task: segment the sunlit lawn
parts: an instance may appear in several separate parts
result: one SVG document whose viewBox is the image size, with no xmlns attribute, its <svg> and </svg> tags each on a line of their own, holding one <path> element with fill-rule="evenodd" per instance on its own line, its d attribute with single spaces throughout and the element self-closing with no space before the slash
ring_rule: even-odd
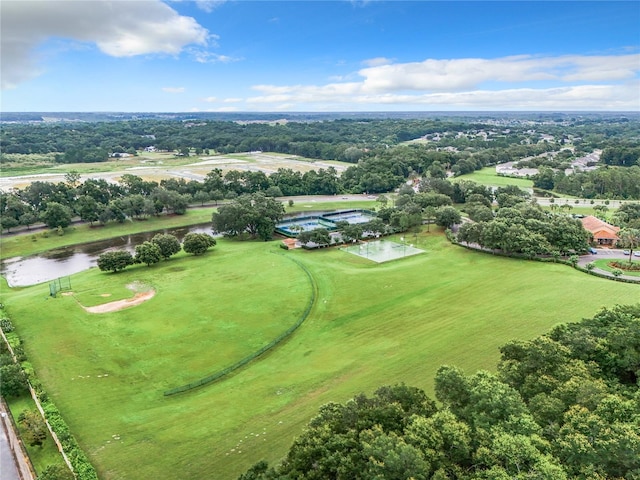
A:
<svg viewBox="0 0 640 480">
<path fill-rule="evenodd" d="M 121 291 L 123 285 L 138 279 L 157 288 L 156 296 L 144 304 L 117 313 L 98 315 L 85 313 L 72 296 L 48 299 L 46 284 L 7 292 L 3 297 L 33 365 L 103 479 L 207 478 L 232 479 L 260 459 L 279 460 L 322 403 L 343 401 L 362 391 L 370 393 L 380 385 L 404 382 L 432 391 L 434 374 L 441 364 L 455 364 L 468 371 L 495 369 L 499 346 L 514 338 L 529 339 L 559 323 L 591 316 L 601 307 L 638 300 L 638 286 L 601 279 L 563 265 L 522 261 L 478 253 L 448 244 L 441 231 L 411 239 L 426 253 L 379 265 L 335 248 L 314 251 L 282 251 L 276 242 L 235 242 L 223 239 L 204 257 L 181 256 L 150 268 L 139 266 L 114 275 L 93 270 L 73 276 L 72 283 L 79 293 Z M 288 256 L 304 263 L 317 282 L 318 298 L 309 318 L 283 345 L 224 380 L 184 394 L 165 398 L 164 391 L 212 372 L 242 356 L 293 323 L 309 298 L 310 286 L 300 268 Z"/>
<path fill-rule="evenodd" d="M 499 187 L 503 187 L 509 185 L 514 185 L 524 189 L 531 188 L 533 187 L 533 183 L 530 179 L 501 176 L 496 174 L 495 165 L 491 167 L 486 167 L 480 170 L 451 179 L 454 182 L 465 180 L 472 181 L 482 185 Z"/>
</svg>

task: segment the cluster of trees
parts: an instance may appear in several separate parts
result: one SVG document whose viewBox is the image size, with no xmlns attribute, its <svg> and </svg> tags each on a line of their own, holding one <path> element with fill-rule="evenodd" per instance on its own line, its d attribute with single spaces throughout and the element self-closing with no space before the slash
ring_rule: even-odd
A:
<svg viewBox="0 0 640 480">
<path fill-rule="evenodd" d="M 560 255 L 585 253 L 589 247 L 590 235 L 584 228 L 579 220 L 566 215 L 547 212 L 538 206 L 525 202 L 500 204 L 500 201 L 511 200 L 499 195 L 499 207 L 495 213 L 483 204 L 470 204 L 465 207 L 470 217 L 473 221 L 460 226 L 457 233 L 457 241 L 469 244 L 473 243 L 485 248 L 511 253 L 518 253 L 530 256 L 549 254 Z"/>
<path fill-rule="evenodd" d="M 29 227 L 40 220 L 50 228 L 67 227 L 75 216 L 92 224 L 96 222 L 104 224 L 110 221 L 124 222 L 127 217 L 139 219 L 162 213 L 184 214 L 188 206 L 194 199 L 190 196 L 152 181 L 145 181 L 140 177 L 129 174 L 122 175 L 121 184 L 114 184 L 101 179 L 88 179 L 79 184 L 79 174 L 71 171 L 64 182 L 55 183 L 38 181 L 33 182 L 23 189 L 10 192 L 0 192 L 0 226 L 4 231 L 21 225 Z M 170 182 L 168 187 L 174 187 Z"/>
<path fill-rule="evenodd" d="M 631 145 L 627 144 L 625 145 L 618 145 L 605 148 L 602 153 L 600 160 L 607 165 L 627 167 L 632 166 L 640 166 L 640 145 Z"/>
<path fill-rule="evenodd" d="M 106 252 L 100 255 L 97 262 L 98 267 L 102 271 L 118 272 L 134 264 L 144 263 L 148 266 L 158 263 L 162 260 L 167 260 L 172 256 L 183 250 L 187 253 L 195 255 L 202 255 L 211 247 L 216 246 L 216 240 L 212 236 L 202 233 L 188 233 L 184 238 L 181 245 L 178 238 L 170 234 L 158 234 L 153 237 L 151 241 L 147 241 L 135 247 L 135 256 L 125 250 L 118 250 Z"/>
<path fill-rule="evenodd" d="M 540 169 L 538 174 L 533 176 L 534 186 L 543 189 L 589 199 L 640 199 L 640 165 L 628 167 L 606 167 L 584 172 L 577 172 L 567 175 L 563 171 L 559 171 L 546 167 Z"/>
<path fill-rule="evenodd" d="M 631 228 L 640 229 L 640 203 L 632 202 L 621 204 L 617 210 L 613 214 L 610 219 L 614 224 L 624 228 Z"/>
<path fill-rule="evenodd" d="M 260 193 L 242 195 L 227 205 L 220 206 L 217 212 L 213 213 L 212 218 L 213 230 L 226 236 L 235 237 L 248 234 L 253 238 L 258 237 L 266 241 L 272 237 L 276 225 L 283 217 L 285 212 L 283 203 Z"/>
<path fill-rule="evenodd" d="M 560 325 L 547 334 L 529 341 L 512 341 L 502 347 L 497 374 L 482 371 L 469 375 L 454 366 L 442 366 L 435 376 L 435 394 L 438 404 L 418 388 L 402 385 L 380 387 L 370 398 L 362 393 L 344 404 L 332 403 L 324 405 L 293 444 L 280 465 L 271 467 L 263 460 L 240 476 L 238 480 L 268 480 L 298 478 L 323 480 L 328 478 L 343 479 L 487 480 L 528 479 L 567 480 L 574 479 L 632 479 L 640 476 L 640 392 L 638 388 L 640 357 L 640 305 L 604 309 L 591 319 Z"/>
</svg>

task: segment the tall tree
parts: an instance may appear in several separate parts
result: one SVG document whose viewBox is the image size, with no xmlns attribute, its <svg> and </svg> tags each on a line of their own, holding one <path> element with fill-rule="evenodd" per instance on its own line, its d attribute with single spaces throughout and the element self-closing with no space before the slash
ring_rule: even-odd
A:
<svg viewBox="0 0 640 480">
<path fill-rule="evenodd" d="M 216 246 L 216 240 L 212 236 L 202 233 L 188 233 L 183 240 L 183 248 L 186 253 L 190 253 L 197 256 L 205 253 L 211 247 Z"/>
<path fill-rule="evenodd" d="M 640 249 L 640 229 L 632 228 L 624 228 L 618 232 L 619 242 L 619 246 L 624 248 L 629 249 L 629 261 L 631 264 L 632 260 L 633 251 Z"/>
<path fill-rule="evenodd" d="M 117 251 L 111 251 L 102 253 L 98 258 L 97 263 L 98 266 L 101 271 L 105 271 L 118 272 L 135 263 L 132 255 L 128 251 L 121 250 Z"/>
<path fill-rule="evenodd" d="M 263 241 L 271 238 L 277 222 L 281 220 L 285 212 L 284 205 L 276 199 L 268 197 L 262 193 L 242 195 L 229 204 L 221 206 L 212 216 L 213 230 L 231 236 L 238 236 L 245 232 L 254 237 L 259 236 Z"/>
<path fill-rule="evenodd" d="M 169 259 L 173 255 L 181 251 L 181 245 L 178 239 L 174 235 L 168 234 L 157 234 L 152 238 L 151 242 L 159 247 L 162 258 Z"/>
<path fill-rule="evenodd" d="M 148 266 L 160 262 L 162 257 L 160 248 L 154 243 L 147 241 L 135 247 L 135 261 L 138 263 L 144 263 Z"/>
<path fill-rule="evenodd" d="M 42 221 L 50 228 L 57 228 L 59 227 L 64 228 L 70 225 L 72 216 L 71 211 L 69 208 L 56 202 L 50 202 L 46 204 L 46 208 L 41 217 Z"/>
</svg>

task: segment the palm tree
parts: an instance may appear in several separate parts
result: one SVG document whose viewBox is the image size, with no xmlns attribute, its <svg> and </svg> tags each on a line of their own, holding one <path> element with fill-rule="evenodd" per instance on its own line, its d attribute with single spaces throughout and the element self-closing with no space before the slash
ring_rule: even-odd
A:
<svg viewBox="0 0 640 480">
<path fill-rule="evenodd" d="M 617 245 L 621 247 L 629 250 L 629 264 L 632 260 L 633 251 L 640 249 L 640 229 L 632 228 L 626 228 L 619 231 L 618 234 L 619 240 Z"/>
</svg>

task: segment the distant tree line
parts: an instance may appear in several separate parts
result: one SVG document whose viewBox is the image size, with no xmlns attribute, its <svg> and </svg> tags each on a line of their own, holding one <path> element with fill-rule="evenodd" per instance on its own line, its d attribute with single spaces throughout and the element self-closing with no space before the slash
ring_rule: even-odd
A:
<svg viewBox="0 0 640 480">
<path fill-rule="evenodd" d="M 162 151 L 179 151 L 184 148 L 222 153 L 230 153 L 262 150 L 330 160 L 356 161 L 347 150 L 351 147 L 370 148 L 383 147 L 418 138 L 427 134 L 445 130 L 462 130 L 477 126 L 471 123 L 431 120 L 405 120 L 340 119 L 320 122 L 291 122 L 283 123 L 215 121 L 186 122 L 171 120 L 134 120 L 114 122 L 78 122 L 42 124 L 0 124 L 0 147 L 4 153 L 61 153 L 59 161 L 67 163 L 80 152 L 134 152 L 152 145 Z"/>
<path fill-rule="evenodd" d="M 532 177 L 535 187 L 560 193 L 588 199 L 640 199 L 640 166 L 635 165 L 628 167 L 605 167 L 590 171 L 576 172 L 566 175 L 564 171 L 545 167 L 540 168 L 539 173 Z"/>
<path fill-rule="evenodd" d="M 356 163 L 361 152 L 394 146 L 404 142 L 435 134 L 440 136 L 440 147 L 456 147 L 459 151 L 497 149 L 534 144 L 550 144 L 548 137 L 561 144 L 570 137 L 578 149 L 587 149 L 613 147 L 628 139 L 639 138 L 640 122 L 626 118 L 606 119 L 576 119 L 560 122 L 541 122 L 532 127 L 529 123 L 509 122 L 509 129 L 499 128 L 493 119 L 376 119 L 375 118 L 329 119 L 320 121 L 256 122 L 226 121 L 205 119 L 196 121 L 145 119 L 131 119 L 120 121 L 35 123 L 0 123 L 0 149 L 4 154 L 58 153 L 57 161 L 65 163 L 105 161 L 109 153 L 133 153 L 152 145 L 163 151 L 184 151 L 228 153 L 262 150 L 328 160 L 338 160 Z M 483 130 L 492 132 L 491 138 L 480 136 L 458 136 L 456 132 L 475 132 Z"/>
<path fill-rule="evenodd" d="M 435 377 L 435 402 L 420 389 L 401 384 L 381 387 L 371 396 L 360 394 L 343 404 L 333 402 L 323 406 L 296 439 L 281 462 L 273 466 L 262 460 L 240 476 L 239 480 L 329 479 L 501 480 L 514 479 L 578 480 L 583 479 L 636 479 L 640 473 L 640 405 L 638 401 L 640 305 L 603 309 L 592 318 L 576 323 L 566 323 L 531 341 L 511 341 L 500 349 L 501 357 L 496 374 L 483 371 L 467 374 L 455 366 L 441 366 Z"/>
<path fill-rule="evenodd" d="M 640 144 L 625 144 L 623 145 L 618 145 L 605 148 L 602 153 L 600 160 L 606 165 L 627 167 L 632 166 L 640 166 Z"/>
</svg>

